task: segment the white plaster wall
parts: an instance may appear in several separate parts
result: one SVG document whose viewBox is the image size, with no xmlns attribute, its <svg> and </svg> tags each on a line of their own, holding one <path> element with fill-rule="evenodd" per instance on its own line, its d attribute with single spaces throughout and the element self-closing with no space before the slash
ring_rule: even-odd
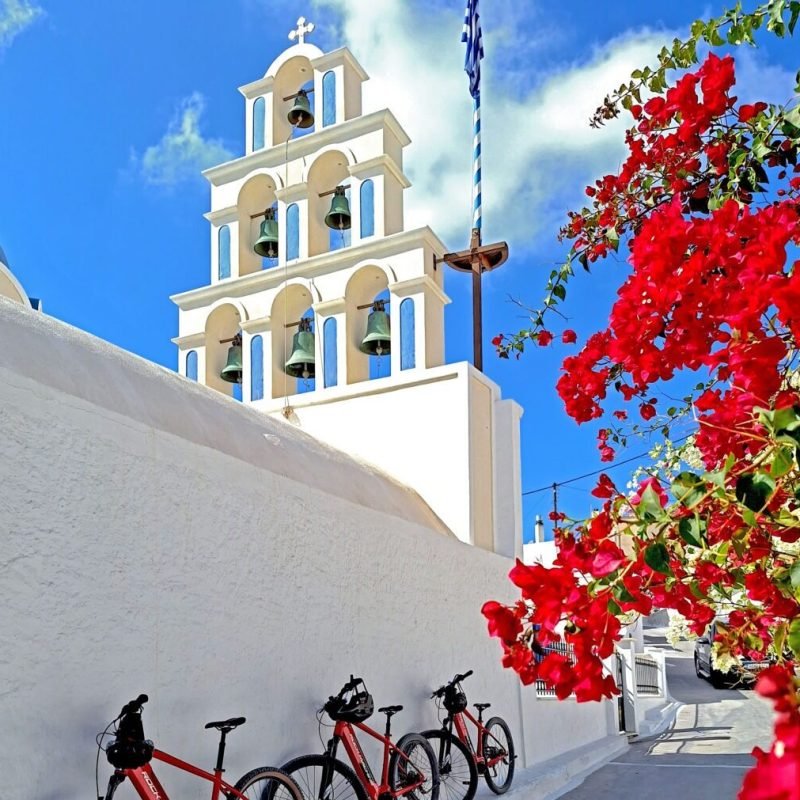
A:
<svg viewBox="0 0 800 800">
<path fill-rule="evenodd" d="M 507 559 L 457 543 L 414 493 L 290 427 L 55 321 L 0 300 L 0 590 L 0 769 L 4 776 L 3 800 L 85 797 L 94 793 L 94 737 L 125 701 L 144 690 L 152 697 L 145 713 L 146 732 L 163 748 L 208 767 L 213 764 L 217 736 L 201 728 L 210 719 L 245 713 L 249 723 L 230 737 L 226 767 L 232 779 L 252 767 L 320 748 L 314 711 L 352 672 L 364 676 L 378 704 L 402 702 L 407 709 L 396 718 L 396 732 L 433 725 L 437 719 L 426 693 L 457 670 L 475 669 L 468 686 L 472 700 L 490 700 L 522 743 L 521 695 L 531 715 L 524 725 L 528 752 L 556 752 L 605 733 L 603 706 L 549 710 L 500 666 L 497 644 L 488 640 L 479 610 L 485 598 L 511 599 Z M 182 793 L 183 783 L 163 766 L 164 784 L 176 796 L 204 796 L 205 786 Z"/>
</svg>

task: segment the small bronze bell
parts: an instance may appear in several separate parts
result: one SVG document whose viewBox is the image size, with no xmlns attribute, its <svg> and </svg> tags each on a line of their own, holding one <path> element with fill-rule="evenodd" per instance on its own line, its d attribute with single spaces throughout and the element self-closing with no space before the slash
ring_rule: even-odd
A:
<svg viewBox="0 0 800 800">
<path fill-rule="evenodd" d="M 292 377 L 306 379 L 315 378 L 315 339 L 314 334 L 311 330 L 311 318 L 304 318 L 300 320 L 298 332 L 293 337 L 292 353 L 285 364 L 285 372 Z"/>
<path fill-rule="evenodd" d="M 366 354 L 380 356 L 389 354 L 391 339 L 389 315 L 385 311 L 385 301 L 379 300 L 374 303 L 368 318 L 367 330 L 359 349 Z"/>
<path fill-rule="evenodd" d="M 287 116 L 288 120 L 292 126 L 304 129 L 311 128 L 314 124 L 314 117 L 306 90 L 300 89 L 294 99 L 294 103 Z"/>
<path fill-rule="evenodd" d="M 325 224 L 330 228 L 336 230 L 349 230 L 351 227 L 351 215 L 349 203 L 343 186 L 337 186 L 334 193 L 329 213 L 325 216 Z"/>
<path fill-rule="evenodd" d="M 268 208 L 265 212 L 265 219 L 261 224 L 259 237 L 254 244 L 254 251 L 260 256 L 266 258 L 277 258 L 278 254 L 278 224 L 275 218 L 275 212 L 273 208 Z"/>
<path fill-rule="evenodd" d="M 240 384 L 242 380 L 243 369 L 242 364 L 242 339 L 241 334 L 236 334 L 231 343 L 228 353 L 226 364 L 220 373 L 220 377 L 227 382 L 236 384 Z"/>
</svg>

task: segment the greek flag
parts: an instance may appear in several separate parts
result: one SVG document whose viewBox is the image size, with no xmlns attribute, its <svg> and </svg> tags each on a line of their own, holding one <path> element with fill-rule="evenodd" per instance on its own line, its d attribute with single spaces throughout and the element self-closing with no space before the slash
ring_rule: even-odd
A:
<svg viewBox="0 0 800 800">
<path fill-rule="evenodd" d="M 479 0 L 468 0 L 465 15 L 464 26 L 462 36 L 462 42 L 466 43 L 467 47 L 465 62 L 465 69 L 470 79 L 470 94 L 474 98 L 480 94 L 480 62 L 484 55 L 480 17 L 478 8 Z"/>
</svg>

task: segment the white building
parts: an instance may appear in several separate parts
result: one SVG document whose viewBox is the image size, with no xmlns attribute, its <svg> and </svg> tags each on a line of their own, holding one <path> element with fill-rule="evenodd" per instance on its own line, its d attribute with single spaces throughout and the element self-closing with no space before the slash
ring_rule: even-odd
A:
<svg viewBox="0 0 800 800">
<path fill-rule="evenodd" d="M 221 392 L 233 394 L 233 385 L 220 378 L 233 336 L 241 332 L 243 369 L 241 391 L 244 402 L 267 414 L 282 414 L 308 433 L 380 468 L 417 492 L 460 540 L 509 556 L 521 555 L 521 510 L 519 422 L 523 410 L 514 401 L 501 399 L 500 388 L 467 363 L 444 363 L 444 265 L 436 262 L 446 249 L 430 228 L 404 230 L 403 196 L 410 184 L 403 172 L 403 152 L 410 140 L 390 109 L 362 109 L 362 84 L 368 76 L 346 47 L 326 54 L 304 40 L 281 54 L 261 78 L 240 88 L 245 100 L 245 155 L 204 172 L 211 185 L 211 257 L 209 285 L 172 297 L 179 308 L 179 372 Z M 314 318 L 316 375 L 313 382 L 289 376 L 283 366 L 291 355 L 296 324 L 304 316 Z M 360 350 L 373 301 L 384 298 L 391 320 L 390 355 L 370 356 Z M 264 260 L 254 251 L 265 209 L 274 209 L 279 231 L 275 260 Z M 327 228 L 325 220 L 335 187 L 346 187 L 353 226 L 348 232 Z M 292 127 L 286 116 L 306 86 L 315 123 L 311 131 Z"/>
<path fill-rule="evenodd" d="M 20 283 L 11 271 L 4 250 L 0 246 L 0 297 L 4 297 L 27 307 L 31 307 L 31 301 Z"/>
<path fill-rule="evenodd" d="M 443 365 L 442 275 L 432 259 L 444 249 L 430 230 L 402 230 L 402 130 L 388 111 L 361 115 L 359 87 L 364 75 L 346 49 L 326 55 L 302 42 L 279 58 L 261 81 L 246 86 L 248 140 L 265 146 L 208 173 L 212 183 L 212 283 L 179 296 L 181 373 L 195 377 L 202 386 L 15 302 L 0 299 L 0 663 L 0 718 L 7 724 L 0 755 L 4 800 L 78 797 L 94 791 L 95 737 L 126 700 L 146 691 L 145 731 L 160 748 L 198 764 L 211 765 L 217 737 L 201 729 L 207 720 L 245 713 L 248 725 L 230 737 L 225 769 L 232 779 L 253 767 L 320 750 L 315 709 L 353 673 L 363 676 L 377 703 L 404 703 L 394 731 L 421 730 L 438 725 L 429 691 L 462 670 L 476 671 L 466 686 L 471 702 L 486 700 L 509 724 L 517 746 L 517 785 L 535 780 L 536 797 L 552 797 L 625 748 L 613 703 L 583 704 L 543 696 L 501 666 L 499 645 L 488 638 L 480 607 L 487 598 L 511 602 L 516 594 L 506 576 L 519 547 L 518 406 L 500 400 L 498 388 L 466 364 Z M 363 306 L 385 289 L 390 293 L 392 374 L 372 381 L 358 347 L 366 321 Z M 315 390 L 298 394 L 281 369 L 292 341 L 282 331 L 310 306 L 317 321 Z M 342 181 L 349 182 L 355 223 L 350 246 L 326 253 L 318 194 Z M 275 196 L 282 230 L 278 265 L 262 270 L 249 250 L 256 232 L 249 218 Z M 313 77 L 319 131 L 288 142 L 283 99 Z M 242 405 L 222 396 L 231 386 L 218 379 L 231 338 L 241 329 L 244 342 Z M 204 789 L 159 764 L 158 771 L 171 796 L 195 796 Z M 413 300 L 414 335 L 404 349 L 402 302 Z M 287 219 L 296 214 L 299 256 L 288 259 Z M 374 192 L 374 236 L 365 236 L 364 197 Z M 219 276 L 228 252 L 230 277 Z M 288 400 L 292 425 L 280 415 Z M 101 782 L 110 769 L 101 758 Z M 331 320 L 337 335 L 323 335 Z"/>
</svg>

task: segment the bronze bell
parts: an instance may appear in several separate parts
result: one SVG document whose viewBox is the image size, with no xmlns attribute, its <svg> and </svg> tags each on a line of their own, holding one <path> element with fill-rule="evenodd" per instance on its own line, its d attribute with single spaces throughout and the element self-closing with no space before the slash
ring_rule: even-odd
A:
<svg viewBox="0 0 800 800">
<path fill-rule="evenodd" d="M 325 224 L 330 228 L 336 230 L 349 230 L 351 227 L 351 215 L 349 203 L 343 186 L 337 186 L 333 196 L 330 210 L 325 219 Z"/>
<path fill-rule="evenodd" d="M 242 337 L 238 332 L 232 340 L 228 352 L 227 361 L 219 376 L 228 383 L 240 384 L 242 380 L 243 369 L 242 364 Z"/>
<path fill-rule="evenodd" d="M 378 300 L 373 305 L 367 321 L 367 330 L 359 349 L 366 354 L 380 356 L 389 354 L 391 339 L 389 314 L 384 310 L 386 301 Z"/>
<path fill-rule="evenodd" d="M 260 256 L 266 258 L 277 258 L 278 254 L 278 224 L 275 218 L 275 211 L 272 207 L 265 210 L 265 217 L 261 225 L 259 237 L 254 244 L 253 250 Z"/>
<path fill-rule="evenodd" d="M 295 96 L 293 104 L 287 115 L 288 120 L 292 126 L 304 129 L 311 128 L 314 124 L 314 117 L 306 90 L 300 89 Z"/>
<path fill-rule="evenodd" d="M 300 320 L 298 331 L 293 338 L 292 352 L 284 367 L 285 372 L 292 377 L 306 379 L 315 378 L 315 339 L 314 334 L 311 330 L 311 318 L 304 318 Z"/>
</svg>

